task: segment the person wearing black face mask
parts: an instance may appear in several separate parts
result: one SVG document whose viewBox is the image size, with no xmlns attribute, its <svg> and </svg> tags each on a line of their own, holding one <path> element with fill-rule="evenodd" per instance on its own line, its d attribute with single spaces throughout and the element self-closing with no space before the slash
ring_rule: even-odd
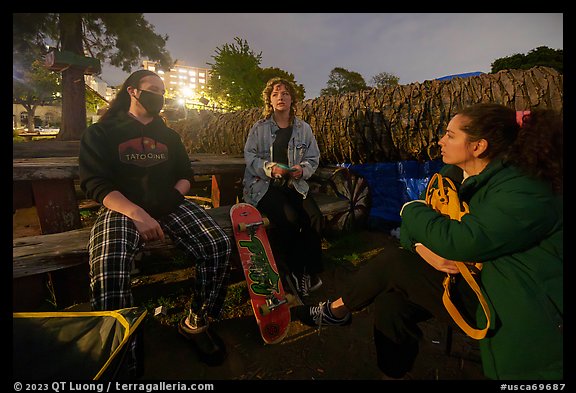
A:
<svg viewBox="0 0 576 393">
<path fill-rule="evenodd" d="M 193 176 L 188 155 L 178 133 L 166 126 L 159 114 L 164 102 L 164 83 L 158 75 L 148 70 L 138 70 L 128 77 L 117 96 L 101 119 L 86 129 L 81 138 L 79 161 L 80 184 L 87 197 L 104 205 L 92 229 L 88 247 L 90 263 L 90 298 L 93 311 L 114 310 L 133 306 L 130 275 L 132 261 L 144 243 L 162 239 L 167 233 L 174 243 L 194 259 L 197 275 L 191 307 L 187 316 L 180 322 L 178 330 L 199 352 L 200 358 L 209 365 L 221 364 L 227 355 L 225 345 L 209 325 L 209 319 L 218 319 L 227 290 L 232 242 L 226 234 L 206 212 L 204 208 L 183 197 L 190 189 Z M 139 376 L 142 372 L 137 350 L 141 345 L 135 340 L 131 345 L 132 358 L 128 365 L 130 375 Z"/>
<path fill-rule="evenodd" d="M 142 106 L 150 115 L 154 116 L 158 115 L 164 105 L 164 98 L 163 94 L 155 93 L 151 91 L 146 90 L 142 90 L 139 97 L 134 96 L 136 99 Z"/>
</svg>

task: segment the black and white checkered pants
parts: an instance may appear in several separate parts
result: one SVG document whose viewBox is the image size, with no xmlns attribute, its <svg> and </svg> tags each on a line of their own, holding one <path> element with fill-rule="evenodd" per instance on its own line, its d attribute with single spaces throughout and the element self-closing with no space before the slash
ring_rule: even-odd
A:
<svg viewBox="0 0 576 393">
<path fill-rule="evenodd" d="M 206 324 L 209 317 L 219 318 L 227 290 L 228 277 L 230 273 L 229 264 L 232 244 L 230 238 L 206 212 L 203 208 L 191 201 L 185 199 L 174 212 L 158 219 L 163 230 L 172 240 L 175 245 L 183 250 L 194 259 L 196 274 L 193 296 L 190 307 L 190 320 L 200 326 Z M 130 274 L 134 259 L 144 245 L 133 221 L 124 215 L 104 207 L 92 228 L 88 246 L 90 265 L 90 296 L 91 306 L 94 311 L 115 310 L 133 306 Z"/>
</svg>

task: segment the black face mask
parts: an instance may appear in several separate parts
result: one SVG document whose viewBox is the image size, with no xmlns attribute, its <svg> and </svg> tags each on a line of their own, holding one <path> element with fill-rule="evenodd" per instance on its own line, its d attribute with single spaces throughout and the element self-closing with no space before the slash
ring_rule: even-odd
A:
<svg viewBox="0 0 576 393">
<path fill-rule="evenodd" d="M 160 111 L 164 105 L 164 96 L 150 92 L 151 91 L 141 90 L 140 98 L 136 98 L 149 114 L 154 116 L 159 114 Z"/>
</svg>

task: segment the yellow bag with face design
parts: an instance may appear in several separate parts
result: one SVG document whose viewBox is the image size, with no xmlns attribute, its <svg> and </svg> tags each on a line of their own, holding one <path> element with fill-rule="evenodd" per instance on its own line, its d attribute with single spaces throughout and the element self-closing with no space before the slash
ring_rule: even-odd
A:
<svg viewBox="0 0 576 393">
<path fill-rule="evenodd" d="M 469 325 L 464 319 L 459 311 L 450 299 L 450 286 L 453 281 L 452 276 L 448 273 L 443 283 L 444 288 L 443 301 L 444 305 L 458 326 L 470 337 L 479 340 L 486 336 L 490 323 L 490 311 L 481 291 L 474 277 L 479 272 L 482 267 L 482 263 L 466 262 L 455 262 L 458 268 L 463 277 L 474 291 L 481 305 L 486 316 L 486 326 L 482 329 L 476 329 Z M 469 206 L 464 202 L 460 202 L 457 190 L 451 179 L 443 177 L 440 173 L 435 173 L 430 180 L 427 187 L 425 200 L 427 204 L 439 212 L 459 221 L 465 214 L 469 213 Z"/>
<path fill-rule="evenodd" d="M 456 187 L 451 179 L 443 176 L 436 172 L 429 181 L 426 192 L 426 203 L 432 207 L 437 211 L 452 218 L 460 221 L 461 217 L 469 212 L 468 204 L 464 202 L 460 203 Z"/>
</svg>

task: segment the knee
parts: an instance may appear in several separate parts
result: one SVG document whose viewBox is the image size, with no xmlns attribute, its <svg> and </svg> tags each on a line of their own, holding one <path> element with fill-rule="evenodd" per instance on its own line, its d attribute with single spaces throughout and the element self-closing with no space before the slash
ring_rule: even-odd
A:
<svg viewBox="0 0 576 393">
<path fill-rule="evenodd" d="M 217 253 L 224 254 L 228 257 L 231 253 L 233 244 L 231 239 L 224 231 L 220 231 L 214 235 L 212 241 L 215 246 Z"/>
<path fill-rule="evenodd" d="M 278 223 L 278 224 L 291 228 L 295 230 L 300 229 L 301 225 L 301 220 L 296 210 L 295 210 L 289 205 L 285 205 L 284 208 L 283 215 L 281 218 L 282 222 Z"/>
<path fill-rule="evenodd" d="M 406 309 L 406 302 L 404 298 L 399 293 L 395 292 L 385 292 L 375 297 L 374 303 L 375 309 L 375 313 L 377 316 L 381 316 L 383 320 L 397 320 L 402 316 Z"/>
<path fill-rule="evenodd" d="M 315 216 L 311 218 L 311 226 L 312 228 L 317 234 L 322 235 L 324 231 L 324 217 L 321 215 L 317 216 Z"/>
<path fill-rule="evenodd" d="M 402 342 L 411 339 L 419 340 L 421 332 L 417 324 L 420 315 L 420 311 L 406 299 L 402 293 L 395 291 L 381 294 L 374 299 L 374 327 L 385 334 L 396 342 Z"/>
<path fill-rule="evenodd" d="M 231 239 L 228 235 L 224 235 L 223 238 L 223 246 L 226 251 L 226 252 L 229 256 L 230 252 L 231 254 L 233 243 Z"/>
</svg>

